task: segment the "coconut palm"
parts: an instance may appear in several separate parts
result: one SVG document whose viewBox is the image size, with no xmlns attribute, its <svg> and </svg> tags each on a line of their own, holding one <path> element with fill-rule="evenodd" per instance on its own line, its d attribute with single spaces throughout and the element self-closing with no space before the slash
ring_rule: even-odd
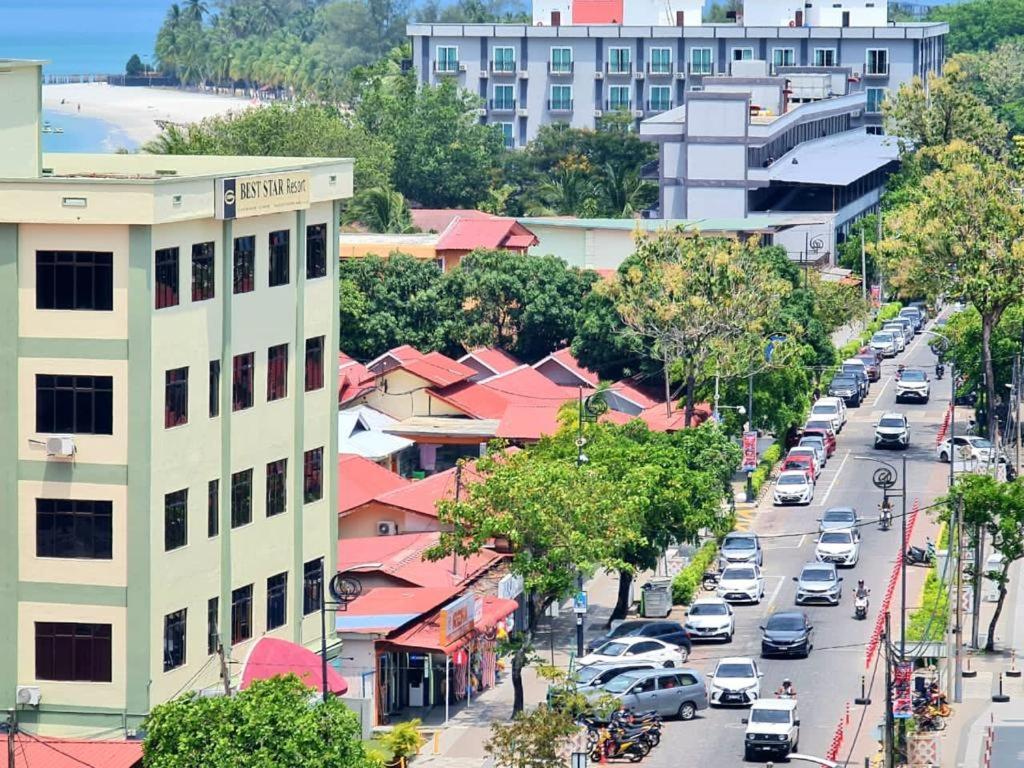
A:
<svg viewBox="0 0 1024 768">
<path fill-rule="evenodd" d="M 650 185 L 641 179 L 638 171 L 635 167 L 617 166 L 609 162 L 604 164 L 601 174 L 596 183 L 597 190 L 608 213 L 613 216 L 631 216 L 646 205 Z"/>
<path fill-rule="evenodd" d="M 410 212 L 403 195 L 395 190 L 382 187 L 374 187 L 362 190 L 354 196 L 345 213 L 344 219 L 346 223 L 357 223 L 376 233 L 407 233 L 413 231 Z"/>
</svg>

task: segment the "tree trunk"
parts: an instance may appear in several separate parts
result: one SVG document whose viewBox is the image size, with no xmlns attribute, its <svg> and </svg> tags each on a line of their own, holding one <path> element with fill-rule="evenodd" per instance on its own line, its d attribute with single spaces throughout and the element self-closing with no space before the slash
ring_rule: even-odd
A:
<svg viewBox="0 0 1024 768">
<path fill-rule="evenodd" d="M 985 647 L 985 652 L 994 652 L 994 647 L 995 629 L 1003 608 L 1005 598 L 1007 594 L 1007 589 L 1006 585 L 1009 568 L 1013 561 L 1008 560 L 1003 563 L 998 596 L 996 606 L 991 620 L 989 626 Z"/>
<path fill-rule="evenodd" d="M 623 569 L 619 573 L 618 592 L 616 605 L 605 626 L 610 627 L 612 621 L 624 619 L 627 614 L 629 607 L 629 595 L 630 589 L 633 579 L 632 571 Z"/>
<path fill-rule="evenodd" d="M 994 370 L 991 352 L 991 336 L 995 322 L 995 318 L 987 314 L 982 316 L 982 348 L 983 368 L 985 375 L 986 422 L 986 437 L 994 443 L 996 442 L 995 427 L 995 383 Z"/>
<path fill-rule="evenodd" d="M 669 420 L 671 420 L 672 414 L 672 401 L 670 383 L 669 361 L 666 359 L 664 363 L 664 367 L 663 371 L 664 375 L 665 404 L 666 408 L 666 415 Z"/>
<path fill-rule="evenodd" d="M 520 645 L 513 654 L 511 671 L 514 696 L 513 700 L 512 717 L 513 719 L 524 710 L 524 693 L 522 675 L 522 671 L 525 665 L 526 658 L 525 645 Z"/>
<path fill-rule="evenodd" d="M 695 410 L 695 378 L 693 372 L 688 372 L 686 378 L 686 395 L 685 418 L 684 424 L 686 428 L 691 427 Z"/>
</svg>

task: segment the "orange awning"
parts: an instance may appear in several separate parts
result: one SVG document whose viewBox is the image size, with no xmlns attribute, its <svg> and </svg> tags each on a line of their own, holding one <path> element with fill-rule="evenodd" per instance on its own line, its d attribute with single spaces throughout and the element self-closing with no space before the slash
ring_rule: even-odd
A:
<svg viewBox="0 0 1024 768">
<path fill-rule="evenodd" d="M 389 640 L 389 645 L 431 651 L 439 651 L 448 655 L 462 647 L 474 636 L 475 632 L 491 630 L 515 611 L 518 606 L 517 601 L 490 596 L 485 596 L 481 620 L 475 622 L 472 630 L 456 640 L 446 645 L 441 644 L 440 631 L 440 611 L 434 613 L 418 622 L 414 626 Z"/>
</svg>

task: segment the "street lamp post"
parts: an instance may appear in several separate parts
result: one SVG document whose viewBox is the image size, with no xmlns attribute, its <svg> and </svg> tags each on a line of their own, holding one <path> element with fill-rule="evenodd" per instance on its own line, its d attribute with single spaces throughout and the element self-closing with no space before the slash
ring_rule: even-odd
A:
<svg viewBox="0 0 1024 768">
<path fill-rule="evenodd" d="M 362 590 L 362 585 L 357 577 L 338 572 L 332 578 L 329 584 L 329 590 L 334 600 L 326 600 L 327 585 L 322 573 L 320 587 L 321 646 L 321 664 L 322 680 L 321 691 L 323 703 L 327 703 L 329 692 L 327 679 L 328 675 L 327 647 L 326 643 L 327 633 L 326 622 L 327 606 L 337 608 L 343 611 L 347 609 L 347 605 L 358 597 Z"/>
<path fill-rule="evenodd" d="M 583 450 L 587 442 L 583 432 L 585 419 L 587 415 L 595 417 L 600 416 L 606 409 L 606 405 L 600 392 L 596 392 L 584 398 L 582 386 L 580 387 L 578 398 L 578 422 L 577 437 L 575 442 L 577 449 L 576 465 L 578 469 L 588 462 L 588 458 Z M 583 611 L 576 611 L 576 648 L 577 658 L 584 656 L 584 626 L 585 606 Z M 584 585 L 583 574 L 578 569 L 576 579 L 578 593 L 582 594 Z"/>
</svg>

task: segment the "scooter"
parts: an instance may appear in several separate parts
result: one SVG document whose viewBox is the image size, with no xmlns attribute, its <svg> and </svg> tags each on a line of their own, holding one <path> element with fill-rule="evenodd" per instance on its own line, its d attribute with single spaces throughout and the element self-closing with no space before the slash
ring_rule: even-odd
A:
<svg viewBox="0 0 1024 768">
<path fill-rule="evenodd" d="M 892 522 L 892 508 L 891 504 L 888 503 L 879 505 L 880 512 L 879 521 L 879 529 L 882 531 L 887 531 L 891 528 Z"/>
<path fill-rule="evenodd" d="M 868 610 L 869 602 L 867 594 L 857 595 L 856 594 L 854 604 L 854 618 L 858 620 L 862 620 L 866 619 Z"/>
<path fill-rule="evenodd" d="M 936 380 L 942 380 L 944 376 L 945 369 L 943 363 L 938 363 L 935 368 L 935 372 Z"/>
<path fill-rule="evenodd" d="M 910 546 L 906 553 L 906 560 L 909 565 L 931 565 L 934 560 L 936 551 L 934 543 L 928 538 L 925 548 L 914 546 Z"/>
</svg>

